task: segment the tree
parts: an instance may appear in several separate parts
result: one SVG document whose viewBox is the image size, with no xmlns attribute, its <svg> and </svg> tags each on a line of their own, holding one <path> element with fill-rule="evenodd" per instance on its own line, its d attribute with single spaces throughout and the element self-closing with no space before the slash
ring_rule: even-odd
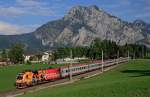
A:
<svg viewBox="0 0 150 97">
<path fill-rule="evenodd" d="M 13 44 L 10 49 L 9 51 L 9 55 L 8 53 L 10 60 L 11 61 L 16 64 L 17 63 L 23 63 L 24 59 L 23 55 L 24 51 L 23 47 L 25 47 L 21 44 L 18 43 L 14 44 Z"/>
<path fill-rule="evenodd" d="M 1 55 L 3 61 L 7 61 L 7 51 L 4 49 L 3 48 Z"/>
</svg>

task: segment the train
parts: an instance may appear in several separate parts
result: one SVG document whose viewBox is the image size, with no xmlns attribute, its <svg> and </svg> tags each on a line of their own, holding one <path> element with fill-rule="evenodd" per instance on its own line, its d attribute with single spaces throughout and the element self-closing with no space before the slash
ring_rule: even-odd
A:
<svg viewBox="0 0 150 97">
<path fill-rule="evenodd" d="M 102 68 L 102 63 L 101 61 L 97 61 L 97 62 L 88 63 L 84 64 L 75 64 L 70 67 L 71 66 L 64 66 L 57 68 L 42 69 L 33 71 L 30 70 L 22 72 L 17 74 L 16 78 L 16 82 L 15 84 L 17 89 L 20 89 L 36 85 L 46 82 L 54 81 L 59 79 L 66 78 L 70 76 L 70 74 L 73 76 L 82 74 L 88 72 L 95 70 L 100 69 Z M 111 66 L 116 64 L 121 63 L 128 61 L 129 58 L 117 58 L 119 59 L 108 60 L 103 62 L 103 68 L 110 67 Z"/>
</svg>

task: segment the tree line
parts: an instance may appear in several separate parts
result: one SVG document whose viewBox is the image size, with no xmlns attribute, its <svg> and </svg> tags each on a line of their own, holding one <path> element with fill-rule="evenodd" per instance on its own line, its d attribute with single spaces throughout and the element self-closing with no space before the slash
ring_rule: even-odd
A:
<svg viewBox="0 0 150 97">
<path fill-rule="evenodd" d="M 72 51 L 72 57 L 86 57 L 90 59 L 101 59 L 102 55 L 102 50 L 105 59 L 113 58 L 117 58 L 118 56 L 123 57 L 127 57 L 128 55 L 128 53 L 131 58 L 145 58 L 147 54 L 150 55 L 150 52 L 148 48 L 145 47 L 147 46 L 136 44 L 132 44 L 118 45 L 114 42 L 109 40 L 101 40 L 97 38 L 97 39 L 94 40 L 89 47 L 69 47 L 59 48 L 53 51 L 52 60 L 55 60 L 60 58 L 62 59 L 68 57 L 70 57 L 70 51 Z M 14 63 L 15 64 L 19 63 L 23 63 L 24 61 L 24 45 L 17 43 L 15 44 L 13 44 L 7 51 L 6 49 L 2 50 L 1 55 L 1 60 L 4 61 L 10 61 Z"/>
<path fill-rule="evenodd" d="M 62 58 L 70 57 L 70 52 L 72 49 L 73 57 L 87 57 L 91 59 L 101 59 L 102 53 L 102 49 L 104 54 L 103 54 L 105 59 L 113 58 L 117 58 L 118 56 L 123 57 L 127 57 L 128 55 L 128 53 L 131 58 L 144 58 L 149 51 L 146 47 L 146 46 L 138 44 L 132 44 L 118 45 L 114 42 L 109 40 L 101 40 L 97 38 L 97 39 L 94 40 L 89 47 L 76 47 L 68 48 L 70 47 L 59 48 L 56 50 L 54 52 L 55 59 Z"/>
</svg>

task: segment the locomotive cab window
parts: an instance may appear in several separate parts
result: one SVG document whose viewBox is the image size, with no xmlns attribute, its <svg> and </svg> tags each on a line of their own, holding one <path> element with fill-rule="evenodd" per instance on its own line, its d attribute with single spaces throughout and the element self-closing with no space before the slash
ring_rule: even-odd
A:
<svg viewBox="0 0 150 97">
<path fill-rule="evenodd" d="M 23 76 L 22 75 L 18 75 L 16 79 L 19 80 L 23 79 Z"/>
</svg>

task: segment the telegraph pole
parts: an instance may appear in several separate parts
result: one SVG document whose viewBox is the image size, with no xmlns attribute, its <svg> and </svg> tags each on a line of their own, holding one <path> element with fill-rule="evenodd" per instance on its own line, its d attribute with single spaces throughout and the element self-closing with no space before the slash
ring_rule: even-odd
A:
<svg viewBox="0 0 150 97">
<path fill-rule="evenodd" d="M 142 57 L 144 60 L 144 46 L 142 46 Z"/>
<path fill-rule="evenodd" d="M 118 66 L 119 56 L 119 51 L 118 49 L 117 56 L 117 64 Z"/>
<path fill-rule="evenodd" d="M 71 62 L 69 68 L 69 69 L 70 73 L 69 71 L 70 76 L 70 80 L 72 80 L 72 48 L 70 51 L 70 56 Z"/>
<path fill-rule="evenodd" d="M 129 62 L 129 57 L 130 57 L 129 53 L 129 49 L 128 52 L 128 60 Z"/>
<path fill-rule="evenodd" d="M 133 42 L 134 40 L 136 44 L 135 37 L 135 33 L 133 31 L 133 40 L 134 38 Z M 135 58 L 135 48 L 134 46 L 133 58 L 134 60 Z"/>
<path fill-rule="evenodd" d="M 133 59 L 135 59 L 135 51 L 134 49 Z"/>
<path fill-rule="evenodd" d="M 103 71 L 104 64 L 103 59 L 103 49 L 102 52 L 102 65 L 101 69 L 102 67 L 102 73 Z"/>
</svg>

